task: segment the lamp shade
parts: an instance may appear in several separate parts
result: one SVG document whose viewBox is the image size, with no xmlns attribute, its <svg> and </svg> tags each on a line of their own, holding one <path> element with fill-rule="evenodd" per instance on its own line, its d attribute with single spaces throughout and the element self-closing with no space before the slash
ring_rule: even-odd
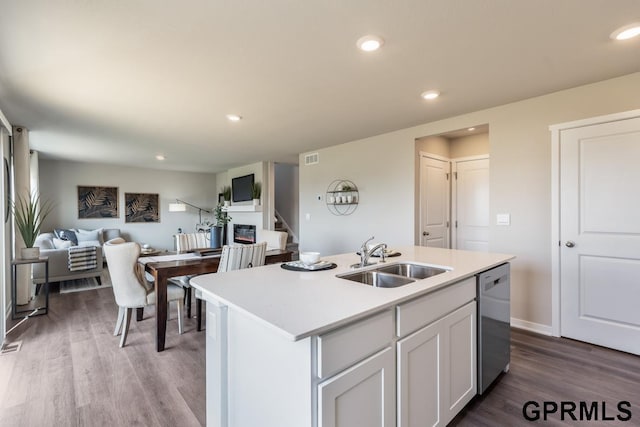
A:
<svg viewBox="0 0 640 427">
<path fill-rule="evenodd" d="M 186 211 L 186 205 L 182 203 L 170 203 L 169 206 L 169 211 L 172 212 L 182 212 Z"/>
</svg>

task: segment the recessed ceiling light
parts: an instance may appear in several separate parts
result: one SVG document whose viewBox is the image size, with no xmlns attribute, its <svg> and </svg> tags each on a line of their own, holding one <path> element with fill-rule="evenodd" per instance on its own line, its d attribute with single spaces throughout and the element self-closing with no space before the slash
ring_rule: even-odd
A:
<svg viewBox="0 0 640 427">
<path fill-rule="evenodd" d="M 167 158 L 164 155 L 160 154 L 159 154 L 155 156 L 156 160 L 161 161 L 165 160 Z"/>
<path fill-rule="evenodd" d="M 432 100 L 438 98 L 440 94 L 438 91 L 434 90 L 430 90 L 422 93 L 421 96 L 424 99 L 428 100 Z"/>
<path fill-rule="evenodd" d="M 626 40 L 640 35 L 640 23 L 636 23 L 630 24 L 622 27 L 611 33 L 610 38 L 616 40 Z"/>
<path fill-rule="evenodd" d="M 474 131 L 475 129 L 475 127 L 471 127 L 466 130 L 470 131 Z"/>
<path fill-rule="evenodd" d="M 380 37 L 373 35 L 366 35 L 357 40 L 356 44 L 358 48 L 366 52 L 374 51 L 380 48 L 384 44 L 384 40 Z"/>
<path fill-rule="evenodd" d="M 229 114 L 225 116 L 229 121 L 236 122 L 240 121 L 242 118 L 241 116 L 233 114 Z"/>
</svg>

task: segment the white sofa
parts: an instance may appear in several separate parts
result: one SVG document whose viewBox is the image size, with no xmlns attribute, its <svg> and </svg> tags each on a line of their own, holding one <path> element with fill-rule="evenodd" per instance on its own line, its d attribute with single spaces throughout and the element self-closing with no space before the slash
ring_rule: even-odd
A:
<svg viewBox="0 0 640 427">
<path fill-rule="evenodd" d="M 121 236 L 120 229 L 100 229 L 88 231 L 83 233 L 78 232 L 78 236 L 82 235 L 79 239 L 86 238 L 86 240 L 77 243 L 96 246 L 96 250 L 97 264 L 95 268 L 86 270 L 70 271 L 68 267 L 68 245 L 63 243 L 53 232 L 48 232 L 40 234 L 36 239 L 35 246 L 39 247 L 41 256 L 49 256 L 49 282 L 56 282 L 75 279 L 95 277 L 100 284 L 100 275 L 103 269 L 103 258 L 102 245 L 104 242 Z M 45 281 L 45 267 L 43 263 L 33 264 L 32 273 L 33 284 L 43 284 Z M 93 238 L 96 234 L 90 232 L 98 232 L 98 237 L 94 242 Z M 74 229 L 70 231 L 78 231 Z"/>
</svg>

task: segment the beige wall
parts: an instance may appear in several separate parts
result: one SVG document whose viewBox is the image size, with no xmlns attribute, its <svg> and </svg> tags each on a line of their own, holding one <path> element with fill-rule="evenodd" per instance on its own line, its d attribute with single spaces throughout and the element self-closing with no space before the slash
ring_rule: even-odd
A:
<svg viewBox="0 0 640 427">
<path fill-rule="evenodd" d="M 490 147 L 489 143 L 490 137 L 489 133 L 481 133 L 479 134 L 471 135 L 450 140 L 450 155 L 451 159 L 490 154 Z"/>
<path fill-rule="evenodd" d="M 120 228 L 130 240 L 149 244 L 153 247 L 172 250 L 174 247 L 173 236 L 180 227 L 184 232 L 195 232 L 195 225 L 199 221 L 198 210 L 190 207 L 184 212 L 168 212 L 168 205 L 178 199 L 203 208 L 212 209 L 217 201 L 217 188 L 214 174 L 183 172 L 176 172 L 101 164 L 51 160 L 47 160 L 40 158 L 40 186 L 42 198 L 55 201 L 55 209 L 43 224 L 42 231 L 49 231 L 57 227 L 89 229 L 106 228 Z M 119 207 L 119 219 L 78 219 L 77 204 L 77 185 L 113 186 L 118 187 Z M 160 223 L 125 223 L 124 204 L 124 192 L 133 193 L 159 193 Z M 212 220 L 212 214 L 203 213 L 203 220 Z"/>
<path fill-rule="evenodd" d="M 424 152 L 437 155 L 446 158 L 451 159 L 489 154 L 490 149 L 489 144 L 489 133 L 481 133 L 463 137 L 455 138 L 449 138 L 442 136 L 430 136 L 416 139 L 416 152 Z"/>
<path fill-rule="evenodd" d="M 479 111 L 336 146 L 319 150 L 321 162 L 316 165 L 300 166 L 300 244 L 302 250 L 318 250 L 324 254 L 355 252 L 362 241 L 372 234 L 391 245 L 413 244 L 415 217 L 415 139 L 487 122 L 490 129 L 491 183 L 490 209 L 492 219 L 498 213 L 511 213 L 511 226 L 490 226 L 490 247 L 493 252 L 511 253 L 517 256 L 512 266 L 512 316 L 536 327 L 551 326 L 550 217 L 551 158 L 549 125 L 640 108 L 640 72 L 629 75 L 493 108 Z M 325 207 L 324 194 L 331 181 L 338 178 L 351 179 L 359 186 L 361 203 L 355 213 L 347 217 L 335 217 Z M 300 165 L 304 164 L 304 152 L 300 157 Z"/>
<path fill-rule="evenodd" d="M 443 136 L 427 136 L 429 137 L 420 138 L 416 140 L 416 145 L 417 153 L 422 152 L 433 154 L 443 157 L 448 159 L 451 158 L 451 140 Z"/>
</svg>

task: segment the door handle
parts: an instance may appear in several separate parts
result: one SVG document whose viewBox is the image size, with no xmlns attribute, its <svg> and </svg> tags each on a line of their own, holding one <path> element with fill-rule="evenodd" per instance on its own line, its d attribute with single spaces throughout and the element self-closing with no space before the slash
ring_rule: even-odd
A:
<svg viewBox="0 0 640 427">
<path fill-rule="evenodd" d="M 575 246 L 575 242 L 571 241 L 568 241 L 564 244 L 569 248 L 573 248 Z"/>
<path fill-rule="evenodd" d="M 422 235 L 425 236 L 429 236 L 430 234 L 429 232 L 425 231 L 423 231 Z"/>
</svg>

